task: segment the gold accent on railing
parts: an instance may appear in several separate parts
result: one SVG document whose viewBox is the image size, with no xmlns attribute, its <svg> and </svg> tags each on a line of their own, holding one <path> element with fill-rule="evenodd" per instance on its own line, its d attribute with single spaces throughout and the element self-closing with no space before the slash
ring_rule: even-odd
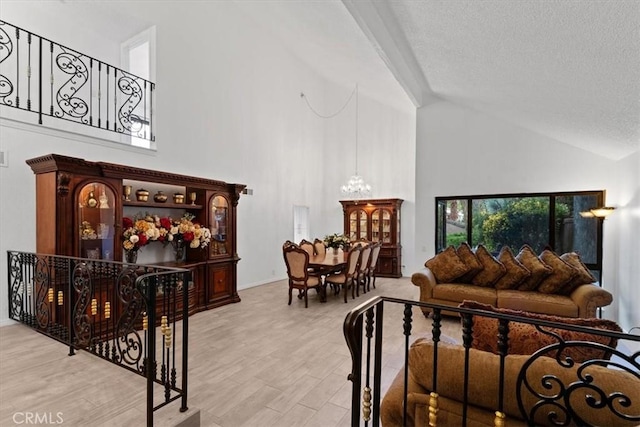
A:
<svg viewBox="0 0 640 427">
<path fill-rule="evenodd" d="M 54 301 L 54 292 L 53 288 L 49 288 L 48 291 L 48 302 L 51 303 Z"/>
<path fill-rule="evenodd" d="M 58 291 L 57 300 L 58 305 L 63 305 L 64 297 L 63 298 L 63 293 L 62 291 Z"/>
<path fill-rule="evenodd" d="M 370 420 L 371 410 L 371 388 L 369 387 L 364 387 L 363 398 L 363 417 L 364 421 L 368 421 Z"/>
<path fill-rule="evenodd" d="M 168 349 L 171 345 L 172 337 L 171 327 L 167 327 L 165 331 L 165 345 Z"/>
<path fill-rule="evenodd" d="M 161 318 L 161 327 L 160 329 L 162 334 L 164 335 L 168 324 L 168 320 L 166 315 L 163 315 Z"/>
<path fill-rule="evenodd" d="M 91 301 L 91 313 L 94 317 L 96 315 L 98 310 L 97 307 L 97 299 L 95 298 L 94 297 Z"/>
<path fill-rule="evenodd" d="M 146 312 L 144 312 L 143 315 L 143 319 L 142 323 L 143 327 L 143 330 L 148 330 L 148 317 Z"/>
<path fill-rule="evenodd" d="M 495 412 L 494 426 L 497 427 L 504 427 L 505 425 L 505 420 L 506 416 L 505 413 L 498 411 Z"/>
<path fill-rule="evenodd" d="M 107 320 L 108 319 L 111 317 L 111 309 L 110 302 L 108 301 L 104 303 L 104 316 Z"/>
<path fill-rule="evenodd" d="M 438 407 L 438 399 L 439 395 L 435 392 L 430 392 L 429 409 L 429 427 L 435 427 L 437 424 L 437 414 L 439 410 Z"/>
</svg>

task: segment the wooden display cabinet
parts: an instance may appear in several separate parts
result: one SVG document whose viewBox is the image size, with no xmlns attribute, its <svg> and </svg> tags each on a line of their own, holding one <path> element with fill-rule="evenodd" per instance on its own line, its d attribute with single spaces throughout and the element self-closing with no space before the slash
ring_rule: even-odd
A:
<svg viewBox="0 0 640 427">
<path fill-rule="evenodd" d="M 343 205 L 344 219 L 344 234 L 352 241 L 363 239 L 375 242 L 382 242 L 382 245 L 375 274 L 382 277 L 402 277 L 401 246 L 400 232 L 402 199 L 362 199 L 360 200 L 344 200 L 339 202 Z"/>
<path fill-rule="evenodd" d="M 177 218 L 186 212 L 195 216 L 195 220 L 213 231 L 210 245 L 204 249 L 187 249 L 185 261 L 176 263 L 155 263 L 191 269 L 194 287 L 189 288 L 189 311 L 194 312 L 238 301 L 236 276 L 238 258 L 236 243 L 236 207 L 244 185 L 102 162 L 93 162 L 54 153 L 26 161 L 36 175 L 36 249 L 38 253 L 117 261 L 123 260 L 122 235 L 122 218 L 137 210 L 154 214 L 154 210 L 170 211 L 172 217 Z M 167 201 L 156 202 L 151 193 L 146 201 L 137 200 L 135 192 L 143 185 L 155 188 L 167 187 Z M 172 196 L 176 187 L 184 196 L 183 202 L 176 202 Z M 129 197 L 125 196 L 124 185 L 132 185 Z M 151 245 L 161 245 L 152 241 Z"/>
</svg>

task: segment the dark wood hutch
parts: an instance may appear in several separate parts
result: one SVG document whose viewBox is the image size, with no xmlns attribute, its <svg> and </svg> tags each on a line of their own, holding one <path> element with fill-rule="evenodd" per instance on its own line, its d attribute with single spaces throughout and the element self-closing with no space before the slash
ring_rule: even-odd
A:
<svg viewBox="0 0 640 427">
<path fill-rule="evenodd" d="M 352 240 L 364 239 L 376 242 L 382 242 L 382 245 L 375 274 L 382 277 L 391 277 L 398 278 L 402 276 L 401 250 L 401 211 L 402 199 L 360 199 L 358 200 L 343 200 L 339 202 L 343 205 L 344 219 L 344 234 Z"/>
<path fill-rule="evenodd" d="M 194 220 L 212 230 L 211 244 L 203 249 L 187 249 L 185 260 L 181 262 L 159 262 L 154 264 L 191 269 L 193 279 L 189 291 L 190 313 L 240 301 L 237 291 L 237 264 L 239 260 L 236 247 L 236 207 L 244 185 L 103 162 L 96 162 L 55 154 L 50 154 L 25 161 L 36 175 L 36 249 L 38 253 L 110 260 L 123 261 L 122 232 L 122 216 L 130 216 L 142 209 L 150 213 L 155 209 L 170 210 L 178 219 L 185 211 L 195 216 Z M 165 203 L 156 202 L 151 193 L 146 201 L 137 201 L 135 193 L 137 188 L 145 184 L 157 187 L 167 186 L 170 192 L 177 190 L 185 196 L 182 202 L 177 204 L 170 193 Z M 124 196 L 123 189 L 131 184 L 132 192 L 131 197 Z M 196 200 L 190 200 L 193 193 Z"/>
</svg>

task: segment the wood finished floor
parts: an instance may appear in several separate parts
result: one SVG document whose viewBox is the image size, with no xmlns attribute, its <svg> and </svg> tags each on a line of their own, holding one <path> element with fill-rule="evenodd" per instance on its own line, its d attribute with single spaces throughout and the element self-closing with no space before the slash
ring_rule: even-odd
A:
<svg viewBox="0 0 640 427">
<path fill-rule="evenodd" d="M 350 422 L 351 383 L 346 379 L 351 367 L 350 354 L 342 333 L 342 325 L 347 312 L 376 294 L 416 300 L 420 291 L 408 278 L 396 279 L 379 278 L 376 289 L 345 304 L 341 296 L 329 295 L 327 303 L 321 304 L 315 292 L 310 293 L 309 308 L 304 309 L 304 301 L 294 297 L 292 305 L 287 306 L 287 281 L 279 281 L 239 292 L 242 302 L 199 313 L 190 318 L 188 407 L 200 409 L 201 425 L 206 427 L 265 426 L 348 426 Z M 65 426 L 145 426 L 145 383 L 143 379 L 85 352 L 69 357 L 65 346 L 22 325 L 0 327 L 0 426 L 12 426 L 17 412 L 62 413 Z M 385 329 L 382 379 L 384 391 L 403 364 L 402 306 L 389 306 L 385 311 Z M 431 332 L 431 323 L 414 307 L 413 335 L 419 335 Z M 155 414 L 156 424 L 160 425 L 165 414 L 179 412 L 179 402 L 175 402 Z M 458 321 L 445 321 L 444 334 L 456 335 Z"/>
</svg>

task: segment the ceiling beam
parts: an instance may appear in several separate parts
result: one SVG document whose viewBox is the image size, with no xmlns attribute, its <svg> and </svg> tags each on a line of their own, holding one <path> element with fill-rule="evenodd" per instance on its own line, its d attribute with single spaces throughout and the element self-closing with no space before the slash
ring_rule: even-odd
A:
<svg viewBox="0 0 640 427">
<path fill-rule="evenodd" d="M 411 49 L 407 40 L 393 13 L 384 1 L 341 0 L 361 29 L 368 38 L 378 53 L 417 108 L 424 106 L 438 99 L 431 89 L 429 84 Z"/>
</svg>

